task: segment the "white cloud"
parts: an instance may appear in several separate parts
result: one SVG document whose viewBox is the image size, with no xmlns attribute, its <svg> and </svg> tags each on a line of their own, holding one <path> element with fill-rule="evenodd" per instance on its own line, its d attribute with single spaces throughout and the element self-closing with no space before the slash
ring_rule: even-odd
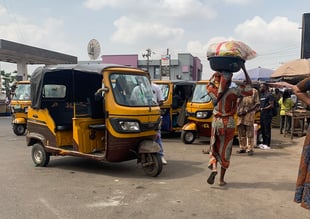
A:
<svg viewBox="0 0 310 219">
<path fill-rule="evenodd" d="M 182 17 L 195 18 L 199 17 L 204 18 L 214 18 L 217 14 L 215 10 L 210 7 L 206 4 L 205 5 L 202 1 L 196 0 L 162 0 L 160 4 L 162 9 L 160 10 L 164 10 L 164 14 L 174 17 Z"/>
<path fill-rule="evenodd" d="M 1 5 L 0 6 L 0 16 L 6 15 L 7 13 L 7 12 L 6 8 Z"/>
<path fill-rule="evenodd" d="M 257 58 L 253 59 L 253 63 L 254 67 L 260 66 L 264 66 L 275 69 L 282 62 L 287 61 L 293 59 L 299 58 L 300 53 L 301 37 L 301 30 L 298 28 L 299 24 L 291 21 L 284 17 L 276 17 L 269 22 L 267 22 L 260 17 L 256 15 L 253 19 L 245 21 L 244 23 L 238 25 L 235 29 L 234 33 L 234 37 L 248 43 L 258 54 Z"/>
<path fill-rule="evenodd" d="M 107 8 L 120 9 L 126 9 L 126 13 L 130 14 L 135 12 L 140 14 L 141 17 L 147 16 L 148 17 L 153 17 L 157 19 L 161 19 L 161 17 L 178 18 L 183 18 L 192 19 L 200 17 L 201 18 L 213 18 L 217 15 L 216 11 L 201 0 L 155 0 L 112 0 L 88 0 L 84 2 L 84 6 L 92 10 L 99 10 Z"/>
<path fill-rule="evenodd" d="M 109 7 L 117 7 L 115 6 L 121 5 L 121 1 L 119 0 L 115 0 L 111 1 L 107 0 L 87 0 L 84 2 L 84 6 L 87 8 L 94 10 L 101 10 L 102 8 Z"/>
<path fill-rule="evenodd" d="M 35 24 L 27 23 L 22 21 L 20 22 L 16 22 L 12 21 L 4 25 L 0 25 L 1 38 L 16 42 L 38 47 L 42 47 L 47 49 L 65 52 L 69 52 L 72 48 L 69 43 L 65 38 L 63 34 L 63 21 L 57 19 L 49 18 L 43 22 L 40 26 Z"/>
<path fill-rule="evenodd" d="M 126 9 L 129 11 L 134 10 L 138 8 L 141 9 L 150 8 L 153 4 L 154 1 L 152 0 L 111 0 L 87 0 L 84 2 L 84 6 L 92 10 L 100 10 L 106 8 Z"/>
<path fill-rule="evenodd" d="M 183 36 L 184 30 L 180 28 L 175 28 L 164 25 L 160 23 L 151 22 L 147 21 L 142 21 L 139 19 L 125 17 L 124 16 L 114 22 L 114 24 L 117 29 L 115 33 L 112 36 L 111 41 L 122 44 L 141 45 L 145 41 L 150 42 L 154 45 L 161 42 L 166 41 L 173 41 L 177 40 Z"/>
<path fill-rule="evenodd" d="M 225 0 L 223 1 L 229 4 L 247 4 L 251 3 L 251 0 Z"/>
<path fill-rule="evenodd" d="M 259 43 L 263 42 L 268 43 L 272 42 L 277 44 L 290 43 L 299 41 L 299 34 L 300 30 L 297 28 L 299 27 L 298 23 L 291 22 L 287 18 L 283 17 L 276 17 L 269 23 L 268 23 L 258 16 L 255 16 L 252 20 L 248 20 L 243 23 L 238 25 L 235 29 L 235 35 L 243 39 L 246 39 L 254 43 Z"/>
</svg>

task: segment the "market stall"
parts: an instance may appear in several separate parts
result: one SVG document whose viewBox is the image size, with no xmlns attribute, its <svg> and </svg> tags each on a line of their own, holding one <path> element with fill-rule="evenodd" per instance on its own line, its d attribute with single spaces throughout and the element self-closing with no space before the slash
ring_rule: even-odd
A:
<svg viewBox="0 0 310 219">
<path fill-rule="evenodd" d="M 299 136 L 303 136 L 304 134 L 306 123 L 307 119 L 310 119 L 310 111 L 303 109 L 294 109 L 294 110 L 287 112 L 286 111 L 286 116 L 290 116 L 292 118 L 291 121 L 291 139 L 293 139 L 294 134 L 297 134 Z M 284 138 L 288 134 L 285 126 Z M 286 120 L 285 123 L 286 125 Z"/>
</svg>

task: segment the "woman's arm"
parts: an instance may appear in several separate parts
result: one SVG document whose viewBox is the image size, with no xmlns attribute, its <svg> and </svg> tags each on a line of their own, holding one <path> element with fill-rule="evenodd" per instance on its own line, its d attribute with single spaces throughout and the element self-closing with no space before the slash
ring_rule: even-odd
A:
<svg viewBox="0 0 310 219">
<path fill-rule="evenodd" d="M 299 100 L 300 100 L 309 106 L 310 106 L 310 97 L 306 94 L 308 93 L 298 92 L 296 93 L 295 93 Z"/>
<path fill-rule="evenodd" d="M 272 83 L 271 85 L 276 87 L 280 86 L 278 87 L 286 87 L 292 89 L 293 93 L 297 96 L 297 98 L 309 106 L 310 106 L 310 97 L 306 94 L 308 93 L 300 91 L 299 87 L 297 85 L 293 85 L 289 83 L 285 82 L 275 82 L 277 83 Z"/>
</svg>

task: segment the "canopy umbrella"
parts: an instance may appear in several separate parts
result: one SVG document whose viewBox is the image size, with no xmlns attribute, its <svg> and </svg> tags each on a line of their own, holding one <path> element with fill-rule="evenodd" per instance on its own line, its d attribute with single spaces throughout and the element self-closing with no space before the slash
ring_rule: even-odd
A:
<svg viewBox="0 0 310 219">
<path fill-rule="evenodd" d="M 255 68 L 247 70 L 248 73 L 252 81 L 268 81 L 270 78 L 273 71 L 272 69 L 262 68 L 263 67 L 258 67 L 256 68 Z M 245 80 L 244 72 L 242 71 L 236 72 L 233 76 L 232 80 L 238 81 Z"/>
<path fill-rule="evenodd" d="M 274 71 L 271 75 L 272 78 L 276 78 L 283 77 L 281 78 L 290 77 L 298 77 L 302 76 L 307 77 L 305 76 L 310 76 L 310 60 L 308 59 L 297 59 L 285 63 L 283 64 Z"/>
</svg>

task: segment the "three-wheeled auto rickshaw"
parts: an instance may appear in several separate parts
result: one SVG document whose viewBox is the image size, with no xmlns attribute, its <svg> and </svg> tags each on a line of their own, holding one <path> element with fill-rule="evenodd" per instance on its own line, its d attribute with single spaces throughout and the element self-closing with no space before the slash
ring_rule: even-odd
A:
<svg viewBox="0 0 310 219">
<path fill-rule="evenodd" d="M 69 155 L 94 159 L 99 161 L 120 162 L 135 159 L 142 164 L 142 168 L 147 175 L 155 177 L 161 173 L 163 165 L 159 155 L 160 147 L 154 140 L 160 124 L 160 108 L 153 100 L 152 88 L 146 72 L 141 70 L 124 66 L 97 64 L 78 64 L 74 65 L 60 65 L 41 67 L 35 70 L 31 78 L 31 105 L 28 112 L 28 131 L 26 137 L 28 146 L 32 146 L 31 155 L 35 166 L 45 166 L 49 163 L 51 155 Z M 140 95 L 145 99 L 138 103 L 131 99 L 131 92 L 137 85 L 143 85 Z"/>
<path fill-rule="evenodd" d="M 178 131 L 182 131 L 181 130 L 186 121 L 186 106 L 187 102 L 192 95 L 196 83 L 192 81 L 176 80 L 160 80 L 162 81 L 155 80 L 154 83 L 158 84 L 161 88 L 164 98 L 164 103 L 160 106 L 162 114 L 162 120 L 161 131 L 164 133 L 169 133 Z"/>
<path fill-rule="evenodd" d="M 13 131 L 16 135 L 20 136 L 25 134 L 27 127 L 27 119 L 28 107 L 29 107 L 31 103 L 30 96 L 30 81 L 19 81 L 14 84 L 14 88 L 11 102 L 10 103 L 11 110 L 12 114 L 12 125 Z"/>
<path fill-rule="evenodd" d="M 196 138 L 201 136 L 210 137 L 211 135 L 211 129 L 213 110 L 214 106 L 213 105 L 212 100 L 208 93 L 206 88 L 208 83 L 207 80 L 202 80 L 197 82 L 191 99 L 187 103 L 186 109 L 187 119 L 187 123 L 182 127 L 181 138 L 184 144 L 190 144 L 194 142 Z"/>
</svg>

